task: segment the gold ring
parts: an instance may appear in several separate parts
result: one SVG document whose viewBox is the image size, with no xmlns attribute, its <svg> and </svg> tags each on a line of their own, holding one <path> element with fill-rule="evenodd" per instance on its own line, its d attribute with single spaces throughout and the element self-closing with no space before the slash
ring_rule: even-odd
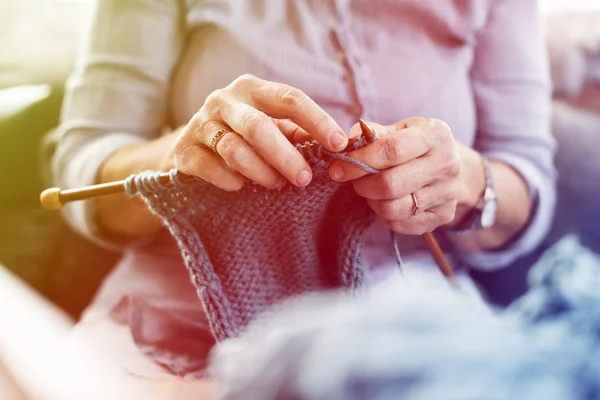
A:
<svg viewBox="0 0 600 400">
<path fill-rule="evenodd" d="M 220 140 L 228 133 L 229 133 L 229 130 L 223 128 L 219 130 L 212 136 L 210 143 L 210 146 L 212 150 L 213 150 L 215 154 L 219 155 L 218 151 L 217 150 L 217 145 Z"/>
<path fill-rule="evenodd" d="M 413 192 L 411 195 L 413 202 L 413 216 L 416 216 L 420 208 L 419 205 L 417 198 L 415 193 Z"/>
</svg>

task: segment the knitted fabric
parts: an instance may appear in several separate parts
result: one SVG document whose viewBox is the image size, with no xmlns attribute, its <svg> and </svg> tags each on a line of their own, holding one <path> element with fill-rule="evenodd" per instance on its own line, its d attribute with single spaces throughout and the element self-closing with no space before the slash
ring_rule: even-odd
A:
<svg viewBox="0 0 600 400">
<path fill-rule="evenodd" d="M 600 400 L 600 258 L 580 245 L 576 238 L 568 237 L 550 250 L 533 268 L 530 277 L 531 291 L 509 309 L 500 314 L 449 289 L 438 280 L 416 279 L 407 283 L 395 278 L 358 299 L 343 294 L 311 295 L 283 307 L 264 321 L 252 325 L 245 336 L 220 343 L 212 361 L 212 371 L 219 380 L 220 400 L 266 400 L 285 399 L 308 400 L 424 400 L 428 399 L 495 400 L 516 399 L 539 400 Z"/>
<path fill-rule="evenodd" d="M 218 341 L 240 334 L 255 317 L 276 303 L 302 293 L 341 287 L 358 290 L 363 286 L 363 273 L 360 251 L 362 236 L 375 219 L 366 202 L 354 192 L 352 185 L 336 183 L 329 178 L 327 169 L 329 161 L 334 158 L 342 158 L 355 163 L 370 172 L 378 172 L 344 156 L 348 152 L 367 144 L 362 136 L 341 154 L 329 153 L 315 143 L 307 143 L 297 148 L 307 158 L 313 168 L 313 180 L 307 187 L 299 188 L 289 185 L 280 190 L 270 190 L 254 185 L 248 185 L 238 192 L 227 192 L 199 179 L 183 183 L 176 172 L 171 173 L 173 185 L 168 187 L 161 184 L 156 173 L 144 173 L 130 177 L 127 184 L 128 192 L 132 193 L 133 184 L 152 211 L 161 217 L 180 246 L 186 266 L 207 314 L 213 334 Z"/>
</svg>

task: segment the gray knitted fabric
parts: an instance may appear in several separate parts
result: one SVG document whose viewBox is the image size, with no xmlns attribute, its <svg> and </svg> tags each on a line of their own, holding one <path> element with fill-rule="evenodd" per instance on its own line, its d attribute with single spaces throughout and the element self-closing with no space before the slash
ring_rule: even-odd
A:
<svg viewBox="0 0 600 400">
<path fill-rule="evenodd" d="M 140 196 L 144 199 L 152 211 L 160 216 L 178 242 L 193 283 L 206 311 L 213 334 L 218 341 L 240 335 L 257 314 L 265 311 L 274 304 L 293 296 L 308 292 L 344 287 L 354 290 L 362 288 L 364 276 L 359 248 L 364 234 L 375 219 L 364 199 L 356 195 L 351 184 L 336 183 L 329 178 L 327 168 L 331 158 L 344 158 L 347 152 L 365 145 L 365 139 L 361 138 L 342 154 L 331 154 L 315 143 L 304 144 L 298 148 L 311 164 L 314 176 L 312 183 L 303 189 L 289 185 L 280 190 L 270 190 L 254 185 L 248 185 L 238 192 L 227 192 L 199 179 L 182 183 L 175 171 L 171 174 L 174 184 L 168 188 L 158 181 L 159 173 L 144 173 L 130 177 L 127 186 L 130 193 L 134 182 Z M 362 165 L 368 172 L 378 172 Z"/>
</svg>

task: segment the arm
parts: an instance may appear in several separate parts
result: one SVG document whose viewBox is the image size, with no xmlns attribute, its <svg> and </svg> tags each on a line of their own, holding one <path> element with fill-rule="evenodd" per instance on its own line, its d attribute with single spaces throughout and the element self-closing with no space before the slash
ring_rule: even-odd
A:
<svg viewBox="0 0 600 400">
<path fill-rule="evenodd" d="M 454 238 L 456 246 L 463 252 L 474 252 L 498 249 L 502 247 L 523 230 L 532 214 L 533 206 L 527 183 L 519 172 L 509 164 L 498 160 L 490 160 L 490 170 L 498 200 L 498 209 L 495 223 L 492 228 L 466 233 Z M 486 186 L 486 179 L 483 167 L 481 154 L 475 150 L 458 143 L 458 151 L 463 165 L 460 178 L 461 182 L 455 219 L 447 226 L 467 228 L 465 224 L 468 220 L 473 209 L 477 206 L 481 199 Z"/>
<path fill-rule="evenodd" d="M 388 228 L 401 234 L 418 235 L 446 226 L 456 226 L 475 208 L 486 185 L 481 153 L 491 160 L 491 168 L 499 203 L 496 223 L 492 228 L 458 236 L 452 232 L 448 233 L 464 263 L 475 268 L 494 269 L 508 265 L 519 256 L 534 249 L 544 237 L 551 222 L 555 199 L 553 159 L 554 142 L 550 134 L 550 92 L 544 45 L 539 27 L 535 0 L 497 0 L 494 4 L 486 26 L 479 34 L 472 74 L 473 89 L 478 109 L 478 131 L 475 150 L 455 141 L 449 126 L 442 121 L 424 118 L 413 118 L 385 127 L 372 124 L 381 138 L 370 145 L 351 153 L 352 157 L 382 172 L 372 176 L 348 163 L 336 160 L 330 168 L 330 176 L 336 181 L 353 181 L 356 192 L 363 197 Z M 418 200 L 419 209 L 415 211 L 413 195 Z M 361 128 L 357 125 L 350 131 L 356 133 Z"/>
<path fill-rule="evenodd" d="M 449 234 L 465 263 L 477 268 L 494 269 L 508 264 L 518 257 L 531 251 L 542 241 L 551 223 L 555 201 L 555 173 L 553 165 L 554 143 L 550 130 L 551 95 L 547 60 L 536 0 L 501 0 L 493 7 L 486 26 L 479 34 L 472 74 L 473 87 L 478 109 L 478 133 L 474 151 L 459 144 L 459 153 L 463 162 L 464 183 L 458 206 L 457 221 L 476 203 L 485 185 L 479 153 L 491 159 L 491 172 L 498 196 L 499 209 L 496 223 L 493 228 L 465 235 Z"/>
<path fill-rule="evenodd" d="M 112 241 L 120 244 L 124 244 L 151 236 L 158 232 L 162 227 L 162 223 L 159 218 L 152 214 L 142 200 L 136 197 L 130 198 L 124 194 L 107 196 L 96 199 L 93 211 L 93 218 L 101 233 Z M 97 175 L 96 183 L 104 183 L 122 180 L 133 174 L 148 170 L 165 172 L 174 168 L 172 149 L 180 129 L 156 139 L 145 142 L 129 145 L 115 151 L 100 166 Z"/>
<path fill-rule="evenodd" d="M 162 138 L 155 142 L 150 140 L 158 137 L 166 122 L 168 85 L 171 74 L 182 48 L 184 36 L 179 1 L 133 0 L 102 0 L 96 2 L 92 26 L 75 71 L 68 83 L 59 132 L 60 136 L 52 167 L 54 179 L 58 186 L 69 188 L 88 185 L 114 179 L 121 179 L 142 169 L 158 169 L 163 159 L 165 142 L 171 137 Z M 66 219 L 75 230 L 96 241 L 118 237 L 132 237 L 144 227 L 150 231 L 158 226 L 143 206 L 116 195 L 113 199 L 73 203 L 64 208 Z M 119 229 L 130 226 L 135 232 Z M 121 224 L 114 225 L 117 218 Z M 103 244 L 112 244 L 110 239 Z"/>
</svg>

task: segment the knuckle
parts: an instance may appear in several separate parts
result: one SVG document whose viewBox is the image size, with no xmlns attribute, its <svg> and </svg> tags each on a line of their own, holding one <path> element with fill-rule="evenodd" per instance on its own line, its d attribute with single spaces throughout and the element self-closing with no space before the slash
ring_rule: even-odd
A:
<svg viewBox="0 0 600 400">
<path fill-rule="evenodd" d="M 307 99 L 308 96 L 302 90 L 288 86 L 284 86 L 277 90 L 277 97 L 278 101 L 292 109 L 296 108 Z"/>
<path fill-rule="evenodd" d="M 260 132 L 263 131 L 266 125 L 269 121 L 268 117 L 257 112 L 249 112 L 244 114 L 241 118 L 241 122 L 246 134 L 248 135 L 249 139 L 255 138 L 258 135 L 260 135 Z"/>
<path fill-rule="evenodd" d="M 386 197 L 394 197 L 402 186 L 402 184 L 399 178 L 394 176 L 391 174 L 382 174 L 380 180 L 380 185 L 382 194 Z"/>
<path fill-rule="evenodd" d="M 201 116 L 197 116 L 199 117 L 195 118 L 194 125 L 194 129 L 197 136 L 203 138 L 207 136 L 211 133 L 212 133 L 211 129 L 211 125 L 214 130 L 214 123 L 208 118 L 203 117 Z"/>
<path fill-rule="evenodd" d="M 184 173 L 189 173 L 193 172 L 200 159 L 200 153 L 198 147 L 194 145 L 184 141 L 178 140 L 175 146 L 174 155 L 175 167 L 179 170 Z"/>
<path fill-rule="evenodd" d="M 235 169 L 239 170 L 242 165 L 244 164 L 246 149 L 242 146 L 236 141 L 226 135 L 219 142 L 219 146 L 218 153 L 227 163 L 229 165 Z"/>
<path fill-rule="evenodd" d="M 209 107 L 217 107 L 226 103 L 226 95 L 224 90 L 222 89 L 217 89 L 209 94 L 206 99 L 204 103 L 203 108 Z"/>
<path fill-rule="evenodd" d="M 431 127 L 431 132 L 435 142 L 440 143 L 447 143 L 453 141 L 453 137 L 451 129 L 448 124 L 441 120 L 433 118 L 435 119 L 429 119 L 429 123 Z"/>
<path fill-rule="evenodd" d="M 461 163 L 459 159 L 455 154 L 450 154 L 452 155 L 447 156 L 443 162 L 442 167 L 442 171 L 443 175 L 449 177 L 454 178 L 458 177 L 461 173 L 462 167 Z"/>
<path fill-rule="evenodd" d="M 237 78 L 232 82 L 231 86 L 235 88 L 240 87 L 245 87 L 250 86 L 256 83 L 258 79 L 257 77 L 251 74 L 243 74 Z"/>
<path fill-rule="evenodd" d="M 424 117 L 411 117 L 400 121 L 395 124 L 395 126 L 397 130 L 401 129 L 405 129 L 411 126 L 420 125 L 428 122 L 428 119 Z"/>
<path fill-rule="evenodd" d="M 204 103 L 200 109 L 197 115 L 203 115 L 209 117 L 216 117 L 223 114 L 227 111 L 229 102 L 227 93 L 224 90 L 220 89 L 219 90 L 213 91 L 206 99 Z"/>
<path fill-rule="evenodd" d="M 403 154 L 403 148 L 400 138 L 389 136 L 385 138 L 383 145 L 383 158 L 389 162 L 395 162 L 400 160 Z"/>
<path fill-rule="evenodd" d="M 180 140 L 185 141 L 191 141 L 200 140 L 206 144 L 210 139 L 209 135 L 215 131 L 214 122 L 202 112 L 198 112 L 190 121 L 186 130 L 180 135 Z"/>
</svg>

